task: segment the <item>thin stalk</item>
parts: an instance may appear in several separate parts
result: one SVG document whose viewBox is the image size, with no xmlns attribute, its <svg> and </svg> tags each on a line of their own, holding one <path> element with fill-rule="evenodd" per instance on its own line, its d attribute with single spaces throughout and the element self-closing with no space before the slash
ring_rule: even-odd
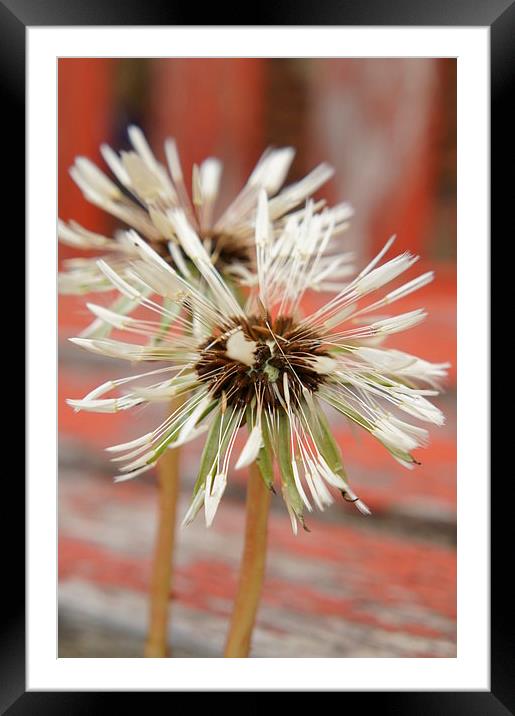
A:
<svg viewBox="0 0 515 716">
<path fill-rule="evenodd" d="M 179 474 L 180 448 L 166 450 L 157 464 L 158 500 L 158 524 L 154 551 L 150 592 L 149 599 L 149 627 L 144 652 L 145 657 L 167 657 L 169 653 L 167 639 L 168 626 L 170 617 L 170 601 L 172 586 L 172 570 L 175 536 L 177 502 L 180 485 Z M 171 412 L 175 411 L 179 406 L 178 401 L 172 401 Z"/>
<path fill-rule="evenodd" d="M 247 490 L 245 540 L 240 569 L 239 583 L 224 653 L 225 657 L 231 658 L 240 657 L 248 657 L 250 649 L 252 634 L 260 599 L 265 570 L 267 543 L 267 526 L 271 495 L 260 473 L 258 466 L 254 463 L 250 468 L 250 473 Z"/>
</svg>

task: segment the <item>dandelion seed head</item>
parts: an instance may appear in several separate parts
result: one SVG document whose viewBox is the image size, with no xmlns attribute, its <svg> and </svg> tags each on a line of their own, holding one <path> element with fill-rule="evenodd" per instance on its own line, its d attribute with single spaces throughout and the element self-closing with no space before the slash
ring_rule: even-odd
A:
<svg viewBox="0 0 515 716">
<path fill-rule="evenodd" d="M 261 191 L 271 200 L 269 236 L 278 237 L 285 228 L 306 216 L 306 202 L 332 175 L 332 168 L 322 163 L 301 180 L 283 187 L 296 151 L 290 147 L 266 150 L 245 184 L 222 213 L 218 207 L 222 184 L 222 161 L 209 156 L 198 166 L 194 166 L 190 182 L 183 172 L 178 149 L 173 138 L 165 141 L 166 166 L 159 162 L 139 127 L 130 126 L 127 133 L 132 149 L 118 153 L 106 144 L 101 146 L 101 154 L 114 179 L 86 157 L 77 157 L 69 172 L 85 198 L 137 233 L 160 258 L 186 278 L 192 278 L 191 238 L 192 234 L 218 272 L 239 284 L 250 286 L 256 283 L 257 261 L 254 235 L 257 219 L 257 200 Z M 135 252 L 127 231 L 116 231 L 114 237 L 102 236 L 74 222 L 59 221 L 58 234 L 61 241 L 76 248 L 93 250 L 109 260 L 124 279 L 130 271 Z M 104 273 L 99 270 L 95 257 L 66 261 L 59 277 L 59 288 L 62 293 L 79 293 L 107 291 L 111 287 Z M 316 271 L 310 278 L 310 284 L 319 291 L 327 285 L 341 285 L 350 268 L 350 253 L 331 262 L 321 257 Z M 316 206 L 324 212 L 318 217 L 325 228 L 329 227 L 328 240 L 346 230 L 353 212 L 347 203 L 328 209 L 321 200 Z M 106 322 L 98 318 L 83 333 L 88 336 L 105 337 L 111 331 Z M 123 301 L 123 311 L 130 314 L 139 302 L 135 299 Z M 160 294 L 154 282 L 150 282 L 153 290 Z"/>
</svg>

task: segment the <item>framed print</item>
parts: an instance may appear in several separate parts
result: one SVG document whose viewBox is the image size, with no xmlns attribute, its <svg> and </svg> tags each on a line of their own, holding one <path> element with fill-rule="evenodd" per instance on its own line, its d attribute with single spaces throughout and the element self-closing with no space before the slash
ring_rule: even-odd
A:
<svg viewBox="0 0 515 716">
<path fill-rule="evenodd" d="M 504 714 L 515 709 L 510 663 L 511 615 L 501 602 L 509 553 L 502 514 L 509 503 L 504 483 L 489 484 L 489 217 L 499 220 L 506 184 L 490 200 L 489 176 L 509 161 L 511 141 L 504 104 L 511 91 L 515 13 L 510 3 L 432 5 L 432 9 L 374 3 L 313 10 L 313 18 L 281 11 L 256 25 L 189 25 L 160 3 L 116 5 L 2 2 L 2 55 L 7 95 L 4 136 L 18 153 L 8 166 L 21 174 L 20 146 L 26 146 L 26 200 L 27 268 L 27 473 L 25 489 L 11 482 L 13 508 L 25 502 L 26 532 L 9 526 L 8 606 L 2 646 L 2 707 L 9 713 L 100 711 L 120 693 L 159 692 L 340 692 L 390 713 Z"/>
</svg>

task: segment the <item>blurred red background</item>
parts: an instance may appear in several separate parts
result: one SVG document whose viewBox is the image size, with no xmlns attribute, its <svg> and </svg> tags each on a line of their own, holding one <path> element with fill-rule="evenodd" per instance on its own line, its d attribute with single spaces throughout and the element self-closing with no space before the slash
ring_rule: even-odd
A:
<svg viewBox="0 0 515 716">
<path fill-rule="evenodd" d="M 436 270 L 436 282 L 406 300 L 400 310 L 423 305 L 431 314 L 423 326 L 392 338 L 389 344 L 430 360 L 453 362 L 445 393 L 437 402 L 447 415 L 447 426 L 432 430 L 432 445 L 420 455 L 423 466 L 408 474 L 373 442 L 352 434 L 335 418 L 334 423 L 355 488 L 375 514 L 366 520 L 342 503 L 309 518 L 311 533 L 292 537 L 286 512 L 278 499 L 272 514 L 268 575 L 254 643 L 255 656 L 455 656 L 455 428 L 456 325 L 455 302 L 456 204 L 456 65 L 454 60 L 408 59 L 65 59 L 59 60 L 59 216 L 108 235 L 116 225 L 109 217 L 87 203 L 67 173 L 76 155 L 85 155 L 104 167 L 98 148 L 105 140 L 117 149 L 127 147 L 126 127 L 134 122 L 144 129 L 158 158 L 167 135 L 176 138 L 187 177 L 193 164 L 213 154 L 224 161 L 223 205 L 238 191 L 266 145 L 293 145 L 298 153 L 288 180 L 297 180 L 321 160 L 333 164 L 337 174 L 319 194 L 331 202 L 349 200 L 357 212 L 351 228 L 342 239 L 363 264 L 395 232 L 398 247 L 422 254 L 421 262 Z M 155 514 L 153 476 L 114 486 L 103 447 L 138 436 L 158 419 L 154 411 L 117 415 L 73 414 L 63 400 L 81 396 L 105 379 L 130 373 L 130 367 L 86 355 L 66 341 L 88 322 L 83 299 L 61 296 L 59 305 L 60 347 L 59 416 L 60 442 L 60 656 L 139 656 L 146 618 L 145 601 Z M 235 472 L 211 532 L 200 522 L 179 533 L 172 633 L 176 656 L 218 656 L 235 588 L 243 521 L 244 475 Z M 184 454 L 184 502 L 189 497 L 200 447 L 195 443 Z M 72 249 L 60 247 L 60 259 L 75 255 Z"/>
</svg>

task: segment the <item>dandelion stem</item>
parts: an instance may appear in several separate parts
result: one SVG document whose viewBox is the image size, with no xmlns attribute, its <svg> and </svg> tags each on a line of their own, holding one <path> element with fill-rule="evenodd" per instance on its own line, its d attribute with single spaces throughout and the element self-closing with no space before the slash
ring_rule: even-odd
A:
<svg viewBox="0 0 515 716">
<path fill-rule="evenodd" d="M 253 629 L 260 599 L 265 569 L 267 542 L 267 525 L 271 494 L 264 481 L 257 466 L 254 462 L 250 468 L 250 473 L 247 491 L 245 540 L 240 569 L 239 583 L 225 649 L 224 656 L 229 658 L 242 657 L 248 657 Z"/>
<path fill-rule="evenodd" d="M 169 655 L 167 641 L 167 634 L 170 615 L 170 596 L 172 585 L 172 569 L 175 535 L 176 512 L 179 489 L 179 457 L 180 448 L 166 450 L 157 465 L 158 495 L 158 524 L 153 559 L 150 596 L 149 626 L 144 653 L 145 657 L 165 657 Z M 170 407 L 173 413 L 179 406 L 175 400 Z"/>
</svg>

